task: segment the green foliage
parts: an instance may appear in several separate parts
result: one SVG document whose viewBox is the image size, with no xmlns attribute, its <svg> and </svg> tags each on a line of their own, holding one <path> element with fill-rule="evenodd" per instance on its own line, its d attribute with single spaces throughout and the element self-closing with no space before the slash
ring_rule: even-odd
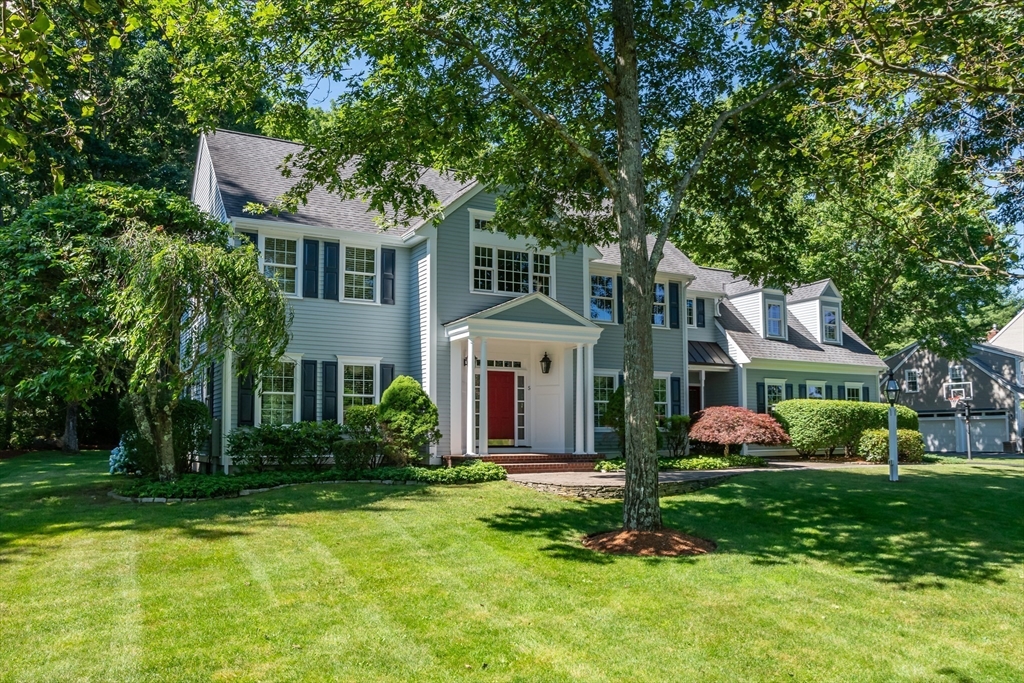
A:
<svg viewBox="0 0 1024 683">
<path fill-rule="evenodd" d="M 888 419 L 888 406 L 880 403 L 810 399 L 793 399 L 775 405 L 774 415 L 790 436 L 794 448 L 802 455 L 809 456 L 825 448 L 830 454 L 837 446 L 843 446 L 848 454 L 853 455 L 862 432 L 868 429 L 887 429 Z M 917 430 L 919 426 L 917 414 L 906 406 L 897 406 L 897 424 L 899 429 Z"/>
<path fill-rule="evenodd" d="M 403 464 L 421 459 L 422 450 L 431 444 L 438 443 L 442 436 L 438 428 L 439 420 L 437 407 L 415 379 L 407 376 L 397 376 L 382 396 L 377 411 L 381 432 L 388 446 L 389 454 Z"/>
<path fill-rule="evenodd" d="M 887 429 L 867 429 L 862 432 L 857 445 L 857 454 L 865 460 L 872 462 L 888 462 L 889 456 L 889 433 Z M 924 442 L 920 431 L 909 429 L 897 429 L 897 447 L 898 461 L 908 463 L 919 463 L 923 461 L 924 453 Z"/>
<path fill-rule="evenodd" d="M 129 479 L 115 489 L 121 495 L 133 497 L 186 498 L 195 499 L 237 495 L 242 491 L 292 484 L 322 482 L 368 480 L 372 481 L 413 482 L 428 484 L 468 484 L 502 480 L 506 478 L 505 470 L 494 463 L 478 461 L 469 464 L 450 468 L 398 467 L 386 467 L 369 470 L 335 469 L 315 471 L 278 471 L 232 475 L 207 475 L 189 474 L 172 481 L 159 481 L 144 479 Z"/>
<path fill-rule="evenodd" d="M 679 458 L 683 456 L 686 451 L 689 439 L 689 434 L 690 416 L 686 415 L 671 415 L 662 421 L 661 428 L 666 446 L 672 458 Z"/>
<path fill-rule="evenodd" d="M 349 405 L 345 410 L 343 431 L 347 438 L 334 443 L 333 448 L 335 467 L 346 469 L 369 469 L 380 466 L 385 456 L 385 444 L 378 416 L 378 405 Z"/>
<path fill-rule="evenodd" d="M 729 456 L 707 456 L 676 458 L 659 458 L 659 470 L 708 470 L 725 469 L 737 467 L 762 467 L 766 465 L 766 461 L 762 458 L 753 456 L 727 455 Z M 595 465 L 595 471 L 606 472 L 621 471 L 625 470 L 625 461 L 621 459 L 599 460 Z"/>
<path fill-rule="evenodd" d="M 611 427 L 616 434 L 620 448 L 626 443 L 625 434 L 625 400 L 624 385 L 620 384 L 610 396 L 603 415 L 602 426 Z M 660 451 L 664 445 L 665 435 L 662 429 L 655 429 L 656 448 Z"/>
<path fill-rule="evenodd" d="M 176 472 L 181 473 L 187 471 L 188 462 L 206 447 L 211 434 L 212 422 L 208 407 L 201 401 L 182 397 L 173 411 L 173 437 L 175 468 Z M 159 464 L 155 448 L 140 436 L 139 430 L 132 407 L 127 399 L 123 399 L 120 404 L 118 421 L 121 432 L 121 445 L 124 450 L 128 471 L 141 473 L 150 476 L 159 473 Z"/>
<path fill-rule="evenodd" d="M 301 470 L 317 470 L 325 468 L 332 458 L 336 445 L 344 438 L 344 429 L 334 421 L 302 422 L 284 425 L 262 424 L 256 427 L 236 429 L 229 434 L 227 452 L 233 464 L 244 472 L 265 472 L 269 467 L 286 471 Z"/>
</svg>

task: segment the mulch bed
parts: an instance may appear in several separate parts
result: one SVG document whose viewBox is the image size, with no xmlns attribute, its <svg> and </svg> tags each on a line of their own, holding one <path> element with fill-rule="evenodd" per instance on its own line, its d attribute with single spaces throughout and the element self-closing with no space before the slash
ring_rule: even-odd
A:
<svg viewBox="0 0 1024 683">
<path fill-rule="evenodd" d="M 594 551 L 620 555 L 631 555 L 647 557 L 669 557 L 703 555 L 714 551 L 718 546 L 712 541 L 687 534 L 668 528 L 655 531 L 637 531 L 617 530 L 598 533 L 583 537 L 582 542 L 584 546 Z"/>
</svg>

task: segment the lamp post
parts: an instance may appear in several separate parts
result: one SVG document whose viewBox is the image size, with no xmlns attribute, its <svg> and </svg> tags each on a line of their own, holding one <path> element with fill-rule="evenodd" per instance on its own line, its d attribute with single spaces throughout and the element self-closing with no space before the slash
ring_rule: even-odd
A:
<svg viewBox="0 0 1024 683">
<path fill-rule="evenodd" d="M 889 437 L 889 480 L 894 482 L 898 481 L 898 452 L 896 404 L 900 394 L 900 386 L 891 369 L 885 383 L 884 392 L 889 403 L 888 419 Z"/>
</svg>

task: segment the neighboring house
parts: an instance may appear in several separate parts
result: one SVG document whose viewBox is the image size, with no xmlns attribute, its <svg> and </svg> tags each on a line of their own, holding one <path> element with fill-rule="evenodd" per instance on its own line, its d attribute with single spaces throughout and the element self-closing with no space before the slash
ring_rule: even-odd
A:
<svg viewBox="0 0 1024 683">
<path fill-rule="evenodd" d="M 967 448 L 967 430 L 963 414 L 948 400 L 955 390 L 963 391 L 970 398 L 972 416 L 970 428 L 971 447 L 974 452 L 1014 452 L 1022 450 L 1021 436 L 1024 419 L 1022 404 L 1024 400 L 1024 352 L 1015 353 L 990 343 L 972 344 L 970 355 L 962 361 L 951 360 L 914 343 L 885 360 L 903 387 L 900 402 L 918 412 L 927 451 L 933 452 L 965 452 Z"/>
<path fill-rule="evenodd" d="M 990 345 L 1001 348 L 1015 354 L 1024 356 L 1024 309 L 1022 309 L 1007 325 L 990 336 L 987 342 Z"/>
<path fill-rule="evenodd" d="M 432 457 L 512 451 L 593 454 L 617 448 L 613 432 L 600 424 L 610 396 L 621 382 L 624 334 L 618 246 L 569 250 L 536 250 L 528 240 L 486 230 L 496 199 L 475 182 L 460 183 L 447 175 L 427 170 L 420 181 L 435 191 L 445 212 L 442 220 L 415 222 L 403 232 L 382 232 L 362 201 L 342 201 L 318 187 L 295 214 L 249 216 L 242 209 L 248 202 L 271 203 L 295 182 L 278 172 L 284 157 L 300 149 L 292 142 L 220 130 L 201 139 L 192 192 L 193 201 L 258 246 L 264 272 L 279 282 L 295 314 L 287 354 L 270 377 L 240 380 L 233 375 L 230 356 L 211 372 L 203 392 L 220 429 L 213 453 L 218 458 L 228 432 L 239 426 L 307 420 L 343 420 L 347 406 L 376 402 L 397 374 L 416 377 L 438 406 L 443 438 Z M 842 323 L 841 298 L 829 281 L 799 288 L 787 297 L 777 290 L 754 288 L 722 271 L 697 267 L 675 247 L 667 245 L 658 271 L 652 313 L 656 410 L 661 415 L 685 414 L 709 405 L 734 404 L 765 411 L 784 397 L 801 395 L 872 400 L 882 362 Z"/>
</svg>

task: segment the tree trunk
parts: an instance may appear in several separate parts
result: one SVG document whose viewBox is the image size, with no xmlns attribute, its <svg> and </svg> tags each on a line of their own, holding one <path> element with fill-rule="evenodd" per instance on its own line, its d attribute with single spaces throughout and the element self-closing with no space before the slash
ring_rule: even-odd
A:
<svg viewBox="0 0 1024 683">
<path fill-rule="evenodd" d="M 2 429 L 0 433 L 0 447 L 8 447 L 12 438 L 13 428 L 14 398 L 14 390 L 8 389 L 5 394 L 4 399 L 4 409 Z"/>
<path fill-rule="evenodd" d="M 618 148 L 617 191 L 615 202 L 615 212 L 619 233 L 624 293 L 624 418 L 626 435 L 624 453 L 626 462 L 623 525 L 627 530 L 656 530 L 662 525 L 658 489 L 658 467 L 656 443 L 656 420 L 654 407 L 652 311 L 654 276 L 651 271 L 647 245 L 642 137 L 633 3 L 629 0 L 613 1 Z"/>
<path fill-rule="evenodd" d="M 79 449 L 78 430 L 77 432 L 78 423 L 79 403 L 76 401 L 70 401 L 66 403 L 65 428 L 62 440 L 62 451 L 66 453 L 78 453 Z"/>
<path fill-rule="evenodd" d="M 166 411 L 160 410 L 154 420 L 153 432 L 159 468 L 159 476 L 162 481 L 169 481 L 175 479 L 177 475 L 173 441 L 173 428 L 171 415 Z"/>
</svg>

